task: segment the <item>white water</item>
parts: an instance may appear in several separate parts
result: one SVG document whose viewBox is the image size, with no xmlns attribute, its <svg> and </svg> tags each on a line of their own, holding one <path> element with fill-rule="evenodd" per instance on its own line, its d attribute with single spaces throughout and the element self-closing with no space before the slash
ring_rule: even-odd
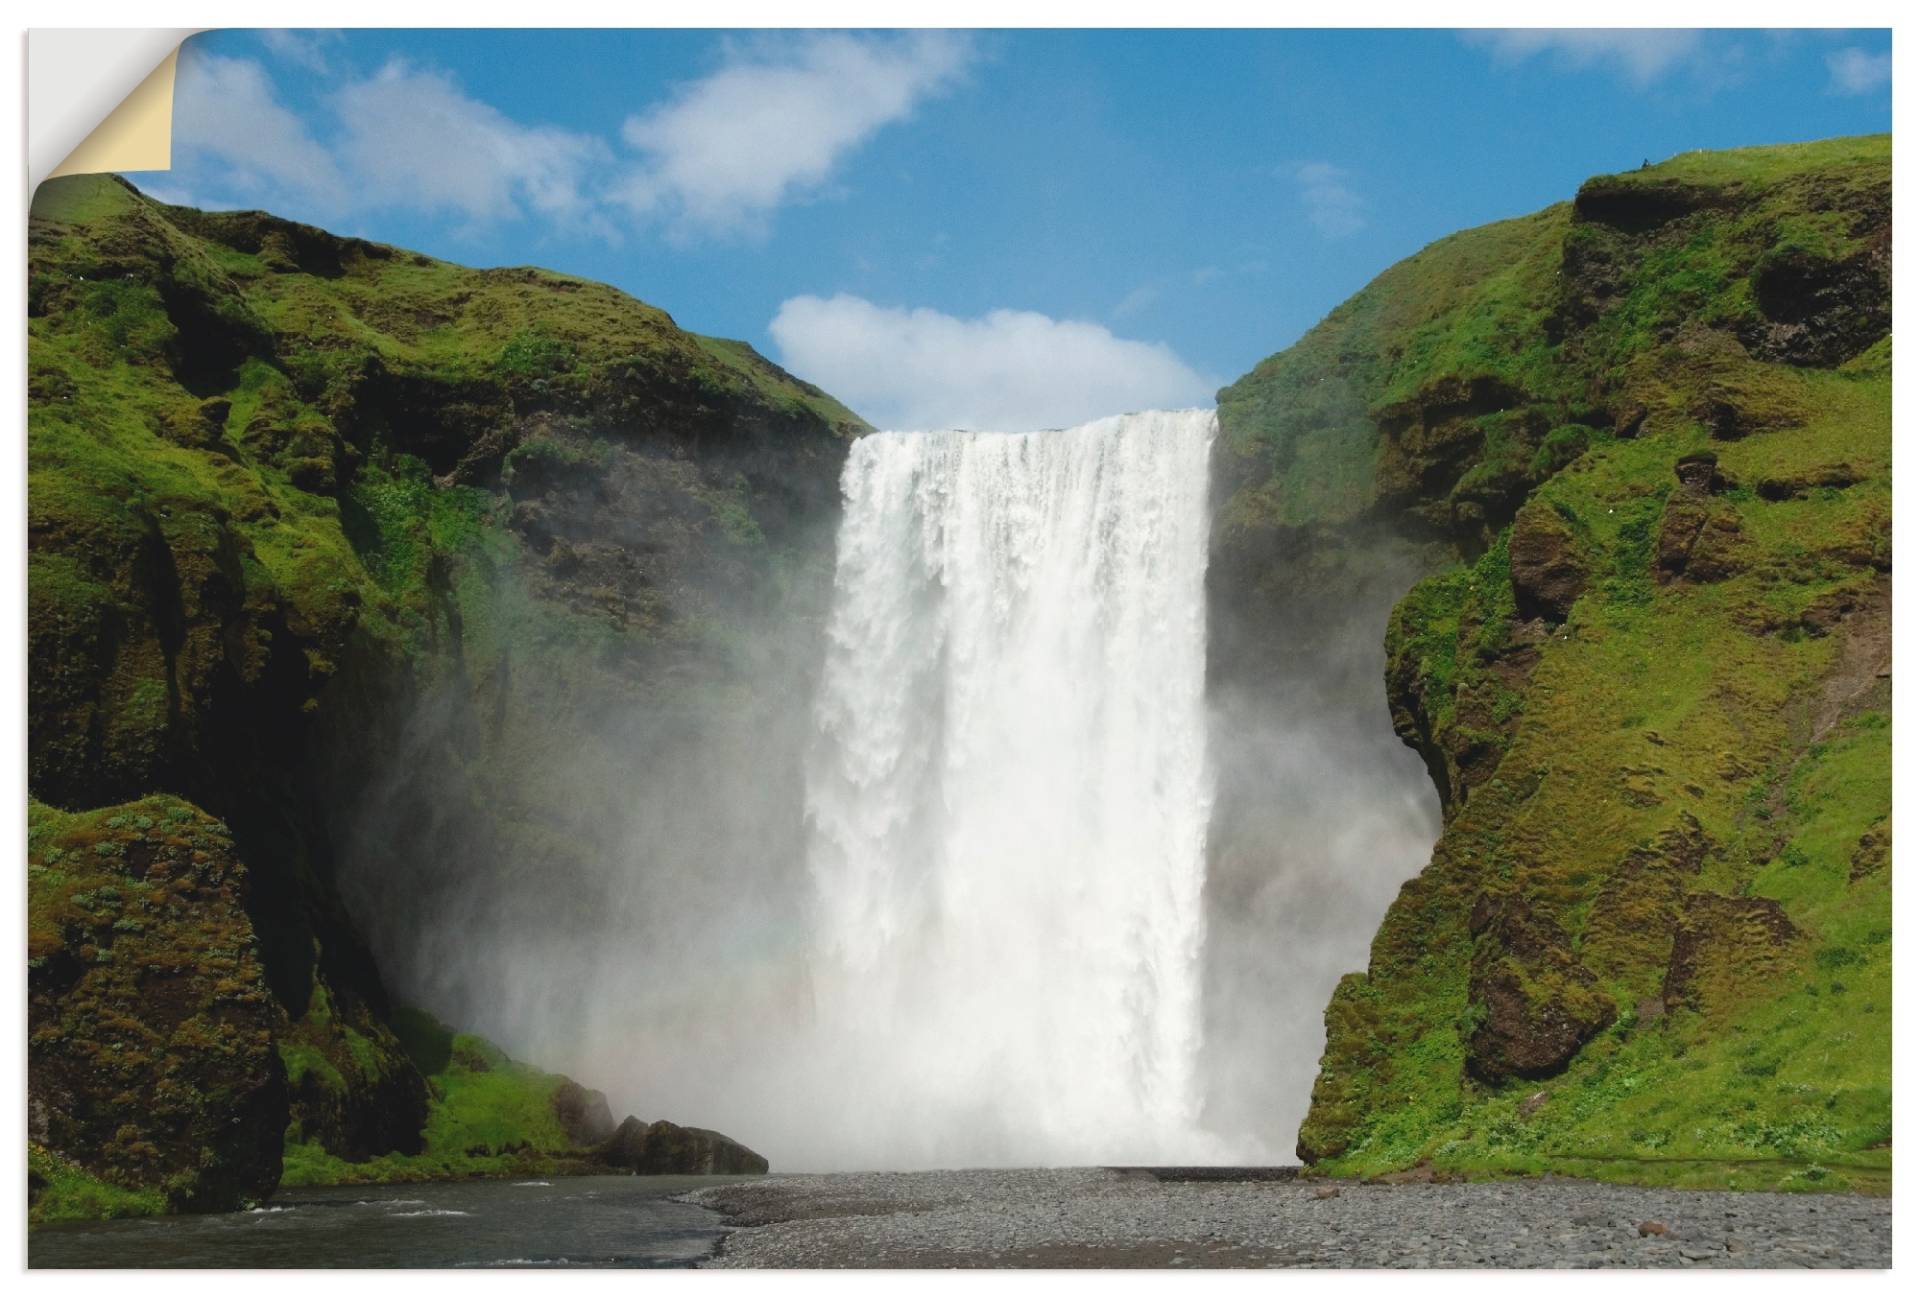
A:
<svg viewBox="0 0 1920 1297">
<path fill-rule="evenodd" d="M 807 785 L 814 914 L 812 1054 L 833 1099 L 809 1098 L 822 1156 L 839 1165 L 929 1166 L 1219 1160 L 1222 1152 L 1199 1129 L 1204 853 L 1212 790 L 1204 703 L 1208 464 L 1212 411 L 1129 414 L 1066 430 L 1023 434 L 881 433 L 857 441 L 845 469 L 834 600 Z"/>
</svg>

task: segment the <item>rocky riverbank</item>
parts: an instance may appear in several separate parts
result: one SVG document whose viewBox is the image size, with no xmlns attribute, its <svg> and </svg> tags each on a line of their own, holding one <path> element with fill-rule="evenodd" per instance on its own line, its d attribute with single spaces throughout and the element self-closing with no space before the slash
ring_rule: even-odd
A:
<svg viewBox="0 0 1920 1297">
<path fill-rule="evenodd" d="M 1373 1184 L 1265 1177 L 1227 1180 L 1161 1178 L 1146 1170 L 1068 1169 L 792 1176 L 698 1190 L 681 1199 L 721 1211 L 731 1229 L 709 1266 L 735 1268 L 1010 1268 L 1537 1267 L 1822 1268 L 1887 1267 L 1891 1260 L 1891 1199 L 1852 1196 L 1649 1189 L 1553 1178 L 1520 1182 Z"/>
</svg>

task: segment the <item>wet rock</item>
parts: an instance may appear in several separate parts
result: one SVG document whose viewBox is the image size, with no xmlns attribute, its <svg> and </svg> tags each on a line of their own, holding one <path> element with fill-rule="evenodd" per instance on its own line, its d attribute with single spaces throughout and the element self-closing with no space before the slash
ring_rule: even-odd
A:
<svg viewBox="0 0 1920 1297">
<path fill-rule="evenodd" d="M 647 1124 L 630 1115 L 597 1150 L 596 1159 L 611 1167 L 639 1174 L 764 1174 L 768 1169 L 767 1160 L 727 1136 L 706 1129 L 682 1127 L 664 1120 Z"/>
<path fill-rule="evenodd" d="M 571 1141 L 582 1146 L 600 1145 L 612 1138 L 617 1129 L 605 1094 L 568 1079 L 555 1090 L 551 1101 L 556 1118 Z"/>
</svg>

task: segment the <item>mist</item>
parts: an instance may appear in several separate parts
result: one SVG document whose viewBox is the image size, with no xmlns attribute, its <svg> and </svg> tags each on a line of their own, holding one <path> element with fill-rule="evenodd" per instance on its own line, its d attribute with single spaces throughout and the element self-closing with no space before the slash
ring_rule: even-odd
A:
<svg viewBox="0 0 1920 1297">
<path fill-rule="evenodd" d="M 1323 1013 L 1341 975 L 1365 970 L 1372 937 L 1398 888 L 1426 865 L 1441 828 L 1438 796 L 1422 759 L 1393 732 L 1384 684 L 1386 627 L 1393 605 L 1425 571 L 1421 556 L 1401 541 L 1362 533 L 1345 537 L 1352 579 L 1339 583 L 1340 599 L 1275 609 L 1279 624 L 1241 615 L 1239 627 L 1221 625 L 1243 609 L 1215 607 L 1215 639 L 1257 639 L 1258 647 L 1218 643 L 1210 690 L 1210 742 L 1220 784 L 1209 856 L 1205 1060 L 1208 1128 L 1262 1145 L 1259 1161 L 1291 1161 L 1325 1041 Z"/>
<path fill-rule="evenodd" d="M 1108 563 L 1062 567 L 1033 606 L 1059 612 L 1080 588 L 1091 611 L 1052 629 L 952 640 L 951 571 L 902 596 L 903 634 L 932 636 L 927 671 L 953 672 L 952 654 L 984 656 L 981 671 L 1042 672 L 999 701 L 977 694 L 1000 717 L 974 738 L 1018 747 L 979 754 L 973 793 L 908 791 L 852 866 L 845 831 L 822 826 L 822 775 L 870 736 L 823 735 L 823 716 L 875 700 L 822 694 L 835 646 L 835 552 L 846 523 L 826 509 L 785 534 L 779 581 L 734 564 L 684 563 L 673 598 L 705 632 L 629 655 L 523 642 L 455 656 L 460 666 L 394 704 L 372 749 L 341 754 L 335 835 L 342 891 L 396 998 L 498 1042 L 514 1056 L 606 1091 L 614 1112 L 725 1131 L 787 1171 L 971 1165 L 1289 1161 L 1323 1043 L 1322 1012 L 1340 974 L 1363 968 L 1373 931 L 1398 885 L 1423 867 L 1439 827 L 1436 800 L 1420 760 L 1392 734 L 1381 682 L 1386 614 L 1419 571 L 1405 548 L 1383 542 L 1339 609 L 1304 612 L 1253 671 L 1222 672 L 1205 637 L 1222 633 L 1211 610 L 1195 612 L 1202 659 L 1116 655 L 1086 634 L 1165 635 L 1153 619 L 1128 623 Z M 644 548 L 598 500 L 548 497 L 542 526 L 581 545 Z M 1180 725 L 1125 729 L 1171 675 L 1193 678 L 1194 750 L 1162 760 Z M 952 744 L 956 690 L 921 680 L 900 719 L 910 743 Z M 522 609 L 555 596 L 550 579 L 525 564 L 484 574 L 493 606 Z M 1054 791 L 1078 799 L 1089 841 L 1061 837 L 1047 810 Z M 1129 670 L 1145 691 L 1081 713 L 1066 705 L 1075 687 L 1119 692 Z M 990 861 L 997 913 L 955 881 L 967 858 Z M 1028 512 L 1085 483 L 1086 464 L 1056 469 L 1067 486 L 1024 499 Z M 1061 744 L 1036 758 L 1025 717 L 1043 712 Z M 882 791 L 856 778 L 838 789 L 843 816 Z M 1091 755 L 1141 767 L 1100 781 L 1082 770 Z M 1132 505 L 1122 500 L 1084 534 L 1111 539 Z M 1205 565 L 1206 491 L 1185 498 Z M 1004 597 L 1013 561 L 968 598 Z M 863 923 L 877 923 L 874 949 L 848 956 Z M 1140 593 L 1140 609 L 1164 607 L 1165 591 Z"/>
</svg>

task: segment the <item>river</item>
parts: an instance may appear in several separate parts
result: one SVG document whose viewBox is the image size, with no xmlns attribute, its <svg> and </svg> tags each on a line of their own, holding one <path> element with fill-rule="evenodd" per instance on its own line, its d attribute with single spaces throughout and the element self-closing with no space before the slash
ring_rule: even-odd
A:
<svg viewBox="0 0 1920 1297">
<path fill-rule="evenodd" d="M 716 1213 L 670 1200 L 674 1195 L 747 1177 L 692 1176 L 597 1176 L 521 1182 L 487 1181 L 288 1190 L 263 1207 L 241 1212 L 54 1225 L 31 1230 L 27 1241 L 31 1268 L 619 1267 L 646 1268 L 690 1267 L 707 1256 L 722 1233 Z"/>
</svg>

